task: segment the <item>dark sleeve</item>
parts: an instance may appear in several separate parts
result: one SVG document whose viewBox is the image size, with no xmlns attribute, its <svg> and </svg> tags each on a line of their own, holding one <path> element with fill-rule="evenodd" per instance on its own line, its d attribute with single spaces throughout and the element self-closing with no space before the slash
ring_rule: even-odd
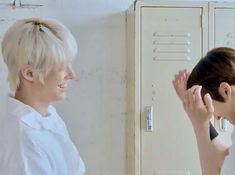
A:
<svg viewBox="0 0 235 175">
<path fill-rule="evenodd" d="M 211 141 L 216 137 L 218 136 L 218 133 L 210 121 L 210 128 L 209 126 L 210 135 L 210 139 Z"/>
</svg>

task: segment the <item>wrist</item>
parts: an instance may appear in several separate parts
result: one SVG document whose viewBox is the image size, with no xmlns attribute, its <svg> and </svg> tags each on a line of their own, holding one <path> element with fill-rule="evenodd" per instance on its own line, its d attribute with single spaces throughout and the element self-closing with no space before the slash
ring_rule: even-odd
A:
<svg viewBox="0 0 235 175">
<path fill-rule="evenodd" d="M 209 130 L 210 126 L 209 121 L 205 121 L 205 122 L 198 124 L 194 124 L 193 127 L 194 131 L 196 134 L 199 133 L 205 133 L 203 134 L 207 133 L 209 136 Z"/>
</svg>

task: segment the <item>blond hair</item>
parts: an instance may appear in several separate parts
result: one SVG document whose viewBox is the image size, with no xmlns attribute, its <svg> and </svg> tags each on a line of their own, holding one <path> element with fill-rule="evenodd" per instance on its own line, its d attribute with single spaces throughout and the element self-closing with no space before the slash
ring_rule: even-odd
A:
<svg viewBox="0 0 235 175">
<path fill-rule="evenodd" d="M 3 38 L 2 45 L 2 53 L 5 64 L 6 63 L 8 70 L 8 79 L 11 90 L 15 91 L 20 83 L 20 78 L 19 73 L 22 66 L 26 65 L 30 65 L 35 73 L 41 77 L 45 75 L 54 67 L 63 65 L 75 58 L 77 54 L 77 45 L 75 39 L 69 30 L 62 24 L 56 20 L 52 19 L 47 19 L 32 18 L 26 19 L 18 20 L 11 26 L 5 34 Z"/>
</svg>

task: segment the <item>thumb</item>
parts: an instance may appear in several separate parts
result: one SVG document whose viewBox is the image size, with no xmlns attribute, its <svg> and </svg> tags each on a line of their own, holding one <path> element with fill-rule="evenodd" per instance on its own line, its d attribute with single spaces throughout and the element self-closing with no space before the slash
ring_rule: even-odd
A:
<svg viewBox="0 0 235 175">
<path fill-rule="evenodd" d="M 209 114 L 213 114 L 214 112 L 214 106 L 213 106 L 211 97 L 209 93 L 207 93 L 204 97 L 205 105 Z"/>
</svg>

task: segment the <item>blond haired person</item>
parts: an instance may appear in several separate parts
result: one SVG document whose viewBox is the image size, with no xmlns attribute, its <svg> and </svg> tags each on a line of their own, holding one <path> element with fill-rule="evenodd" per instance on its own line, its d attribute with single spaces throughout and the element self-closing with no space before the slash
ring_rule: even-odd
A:
<svg viewBox="0 0 235 175">
<path fill-rule="evenodd" d="M 8 30 L 4 36 L 2 43 L 2 55 L 8 69 L 8 78 L 12 94 L 8 96 L 8 100 L 7 115 L 1 124 L 0 131 L 0 175 L 83 175 L 85 170 L 84 164 L 78 152 L 70 138 L 65 125 L 62 119 L 51 104 L 56 101 L 63 100 L 66 95 L 66 89 L 68 81 L 74 79 L 74 73 L 71 66 L 72 59 L 75 58 L 77 51 L 76 41 L 68 29 L 58 21 L 50 19 L 23 19 L 15 22 Z"/>
</svg>

